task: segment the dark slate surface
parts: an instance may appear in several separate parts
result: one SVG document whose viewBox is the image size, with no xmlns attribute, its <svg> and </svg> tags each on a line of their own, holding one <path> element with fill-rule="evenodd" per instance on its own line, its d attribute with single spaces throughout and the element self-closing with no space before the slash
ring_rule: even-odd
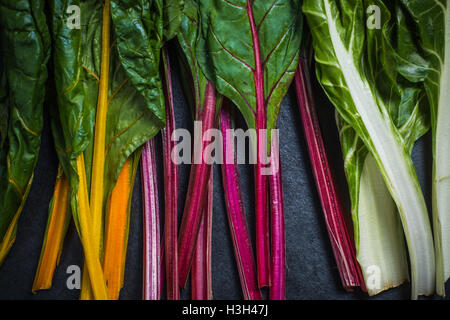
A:
<svg viewBox="0 0 450 320">
<path fill-rule="evenodd" d="M 284 196 L 285 202 L 287 258 L 287 299 L 368 299 L 367 295 L 358 291 L 349 293 L 342 289 L 327 234 L 312 174 L 294 91 L 291 89 L 283 102 L 279 117 Z M 41 151 L 31 191 L 19 222 L 16 242 L 0 270 L 0 299 L 77 299 L 80 291 L 66 289 L 67 271 L 69 265 L 82 265 L 82 249 L 73 224 L 69 227 L 59 266 L 56 270 L 52 289 L 32 294 L 31 289 L 43 239 L 49 201 L 51 197 L 57 168 L 57 161 L 50 130 L 48 117 L 46 117 Z M 214 206 L 212 264 L 213 278 L 213 294 L 215 299 L 241 299 L 242 297 L 226 216 L 221 177 L 219 166 L 214 166 Z M 140 173 L 138 173 L 133 195 L 129 243 L 127 257 L 124 287 L 121 292 L 120 299 L 140 299 L 142 288 L 142 240 Z M 326 145 L 340 190 L 348 205 L 348 198 L 336 126 L 334 122 L 334 109 L 316 83 L 314 88 L 319 115 Z M 423 188 L 429 191 L 431 178 L 431 141 L 429 134 L 417 143 L 412 156 Z M 240 170 L 246 210 L 251 231 L 254 236 L 252 167 L 241 165 Z M 192 129 L 190 114 L 174 69 L 174 94 L 177 127 Z M 409 299 L 409 283 L 381 294 L 371 299 Z M 181 215 L 189 176 L 189 166 L 181 165 L 180 170 L 180 194 L 179 215 Z M 182 298 L 189 299 L 189 286 L 182 294 Z M 245 127 L 243 120 L 237 119 L 238 126 Z M 426 191 L 426 197 L 429 204 L 430 194 Z M 160 198 L 163 191 L 160 182 Z M 157 147 L 161 154 L 160 142 Z"/>
</svg>

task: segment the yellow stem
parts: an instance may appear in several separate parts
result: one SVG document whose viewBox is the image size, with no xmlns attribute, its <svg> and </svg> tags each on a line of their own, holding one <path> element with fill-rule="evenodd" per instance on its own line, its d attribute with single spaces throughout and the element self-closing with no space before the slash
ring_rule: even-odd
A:
<svg viewBox="0 0 450 320">
<path fill-rule="evenodd" d="M 21 203 L 14 216 L 3 238 L 0 243 L 0 266 L 1 266 L 8 253 L 12 246 L 14 242 L 16 237 L 17 225 L 18 219 L 21 213 L 31 186 L 33 179 L 33 175 L 28 182 L 25 192 L 22 197 Z"/>
<path fill-rule="evenodd" d="M 81 241 L 84 249 L 85 261 L 89 274 L 91 286 L 95 299 L 102 300 L 107 300 L 108 296 L 105 282 L 102 268 L 100 263 L 98 246 L 95 245 L 92 229 L 92 222 L 89 205 L 84 159 L 83 154 L 76 158 L 76 165 L 79 178 L 79 186 L 77 192 L 78 213 L 79 225 L 81 236 Z"/>
<path fill-rule="evenodd" d="M 91 288 L 89 276 L 89 272 L 88 272 L 86 263 L 85 261 L 83 268 L 82 279 L 82 283 L 80 295 L 80 300 L 92 300 L 93 298 L 93 296 Z"/>
<path fill-rule="evenodd" d="M 129 221 L 128 216 L 129 201 L 132 188 L 132 167 L 127 159 L 121 171 L 116 184 L 111 194 L 109 201 L 107 223 L 106 222 L 105 245 L 103 268 L 108 291 L 110 299 L 118 300 L 121 287 L 123 286 L 123 273 L 125 265 L 126 249 L 128 231 L 127 230 Z"/>
<path fill-rule="evenodd" d="M 106 124 L 108 105 L 109 72 L 110 62 L 110 0 L 105 0 L 103 9 L 102 32 L 100 78 L 95 126 L 91 184 L 90 203 L 92 218 L 92 228 L 94 245 L 98 250 L 100 259 L 102 248 L 103 205 L 104 189 L 105 146 Z M 83 287 L 81 295 L 81 299 L 88 299 L 90 294 L 87 279 L 87 274 L 83 278 Z"/>
<path fill-rule="evenodd" d="M 106 124 L 108 104 L 108 89 L 110 58 L 110 1 L 106 0 L 103 8 L 102 41 L 101 68 L 99 88 L 95 127 L 91 185 L 90 203 L 92 216 L 94 237 L 96 245 L 101 248 L 101 241 L 103 214 L 104 175 L 105 159 L 105 148 Z"/>
<path fill-rule="evenodd" d="M 68 221 L 68 210 L 69 184 L 64 174 L 61 174 L 56 180 L 52 203 L 48 222 L 40 259 L 32 288 L 33 292 L 44 289 L 49 289 L 52 284 L 53 275 L 58 262 L 64 238 L 65 228 Z"/>
</svg>

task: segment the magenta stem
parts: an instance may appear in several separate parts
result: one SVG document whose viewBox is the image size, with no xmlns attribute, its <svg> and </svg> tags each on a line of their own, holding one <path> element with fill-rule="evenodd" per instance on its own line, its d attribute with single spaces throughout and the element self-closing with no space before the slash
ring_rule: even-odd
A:
<svg viewBox="0 0 450 320">
<path fill-rule="evenodd" d="M 272 170 L 269 179 L 271 202 L 270 200 L 271 208 L 271 255 L 272 259 L 271 272 L 270 300 L 285 300 L 285 234 L 284 207 L 281 168 L 281 163 L 279 155 L 279 147 L 278 138 L 274 137 L 272 140 L 270 161 Z"/>
<path fill-rule="evenodd" d="M 203 216 L 202 218 L 193 261 L 191 274 L 192 298 L 194 300 L 212 300 L 212 268 L 211 264 L 212 234 L 213 195 L 213 178 L 212 167 L 211 167 L 208 180 L 207 193 L 207 199 L 203 211 Z"/>
<path fill-rule="evenodd" d="M 161 296 L 160 269 L 160 238 L 159 211 L 157 181 L 157 172 L 155 158 L 155 149 L 154 140 L 150 139 L 143 147 L 141 162 L 144 215 L 143 217 L 144 231 L 143 256 L 144 260 L 143 273 L 143 300 L 159 300 Z"/>
<path fill-rule="evenodd" d="M 259 287 L 270 286 L 270 250 L 269 227 L 268 204 L 267 192 L 268 192 L 266 176 L 262 173 L 263 167 L 263 160 L 267 154 L 267 140 L 261 141 L 260 133 L 266 128 L 266 107 L 264 95 L 264 73 L 260 53 L 260 49 L 258 32 L 254 18 L 251 1 L 247 0 L 247 12 L 251 29 L 255 62 L 255 68 L 253 71 L 253 75 L 255 83 L 256 103 L 256 117 L 257 145 L 257 158 L 255 170 L 255 191 L 256 233 L 256 243 L 257 261 L 258 281 Z"/>
<path fill-rule="evenodd" d="M 165 99 L 166 121 L 166 125 L 162 130 L 163 151 L 164 163 L 165 214 L 164 235 L 164 248 L 166 285 L 167 295 L 167 300 L 179 300 L 178 269 L 177 220 L 178 196 L 178 168 L 176 163 L 172 159 L 172 151 L 177 143 L 171 139 L 172 135 L 176 128 L 174 115 L 173 96 L 172 90 L 171 71 L 169 57 L 167 48 L 163 46 L 162 55 L 164 66 L 164 79 L 163 77 Z"/>
<path fill-rule="evenodd" d="M 356 260 L 354 247 L 346 225 L 343 209 L 337 194 L 335 185 L 330 168 L 320 129 L 320 127 L 313 97 L 307 60 L 301 56 L 298 69 L 295 76 L 295 84 L 299 108 L 301 116 L 316 185 L 322 207 L 329 236 L 342 283 L 346 290 L 352 290 L 352 288 L 360 286 L 364 289 L 364 283 L 359 265 Z"/>
<path fill-rule="evenodd" d="M 238 169 L 236 163 L 236 154 L 231 134 L 231 115 L 227 100 L 224 99 L 220 113 L 220 126 L 223 138 L 223 152 L 224 164 L 221 165 L 222 175 L 229 226 L 234 248 L 235 258 L 240 278 L 243 295 L 245 300 L 262 300 L 262 296 L 258 286 L 256 268 L 250 234 L 248 228 L 243 202 Z"/>
<path fill-rule="evenodd" d="M 207 184 L 210 165 L 204 162 L 203 155 L 204 147 L 203 142 L 199 154 L 194 154 L 193 158 L 198 159 L 191 165 L 191 169 L 187 194 L 180 231 L 178 246 L 179 285 L 185 287 L 190 269 L 192 264 L 198 233 L 202 216 L 202 211 L 207 191 Z M 205 133 L 214 127 L 214 123 L 216 103 L 216 94 L 214 86 L 209 82 L 206 83 L 205 96 L 203 109 L 199 113 L 199 118 L 202 122 L 202 132 Z M 209 141 L 207 136 L 204 140 Z"/>
</svg>

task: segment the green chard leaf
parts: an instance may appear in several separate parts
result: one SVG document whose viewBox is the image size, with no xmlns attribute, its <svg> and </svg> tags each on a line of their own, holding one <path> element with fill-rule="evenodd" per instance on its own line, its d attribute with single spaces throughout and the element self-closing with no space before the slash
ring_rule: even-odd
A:
<svg viewBox="0 0 450 320">
<path fill-rule="evenodd" d="M 435 275 L 434 266 L 433 241 L 425 203 L 410 155 L 415 140 L 426 132 L 428 127 L 426 109 L 423 104 L 423 92 L 420 82 L 425 78 L 427 65 L 415 49 L 400 9 L 394 1 L 369 0 L 365 1 L 357 0 L 322 1 L 305 0 L 303 8 L 311 29 L 317 65 L 317 76 L 326 93 L 337 109 L 347 177 L 349 182 L 359 261 L 366 272 L 371 261 L 378 261 L 381 272 L 400 271 L 393 280 L 396 286 L 406 279 L 405 259 L 402 255 L 403 247 L 394 212 L 398 210 L 408 246 L 412 275 L 412 297 L 433 293 Z M 380 8 L 381 28 L 367 28 L 368 10 L 372 4 Z M 387 242 L 391 243 L 384 257 L 373 260 L 376 253 L 369 250 L 378 250 Z M 371 231 L 383 230 L 383 237 L 366 233 L 369 223 L 375 224 Z M 388 195 L 378 174 L 380 174 L 396 206 L 390 205 Z M 389 235 L 381 221 L 390 221 Z M 374 200 L 377 205 L 376 210 L 367 212 Z M 383 278 L 383 285 L 389 286 L 389 279 Z M 397 266 L 391 265 L 384 259 L 391 259 Z M 380 197 L 373 198 L 375 190 Z M 373 289 L 372 294 L 379 292 Z"/>
<path fill-rule="evenodd" d="M 399 285 L 409 279 L 406 252 L 400 220 L 393 200 L 373 157 L 369 153 L 367 148 L 351 126 L 346 123 L 337 113 L 337 120 L 345 162 L 345 167 L 352 203 L 352 213 L 357 254 L 366 282 L 369 283 L 374 266 L 378 267 L 380 272 L 380 285 L 375 287 L 368 286 L 368 294 L 373 295 L 385 290 Z M 406 83 L 396 72 L 400 72 L 404 77 L 416 81 L 424 80 L 427 63 L 418 52 L 413 33 L 407 23 L 407 17 L 402 6 L 395 2 L 391 2 L 389 8 L 391 16 L 388 27 L 384 29 L 384 34 L 388 41 L 386 45 L 393 46 L 388 53 L 392 55 L 390 59 L 384 59 L 380 62 L 385 70 L 392 70 L 394 78 L 387 77 L 383 71 L 377 76 L 380 84 L 387 84 L 386 79 L 393 79 L 390 85 L 400 97 L 400 103 L 398 107 L 394 106 L 391 110 L 391 117 L 403 138 L 407 148 L 411 152 L 416 140 L 426 133 L 429 128 L 429 116 L 424 95 L 423 84 Z M 398 60 L 397 71 L 386 64 L 392 59 Z M 399 88 L 394 88 L 397 81 Z"/>
<path fill-rule="evenodd" d="M 107 208 L 107 201 L 115 185 L 125 161 L 147 141 L 159 132 L 165 122 L 164 107 L 162 103 L 162 92 L 159 76 L 159 52 L 162 35 L 162 20 L 161 13 L 155 13 L 154 7 L 149 4 L 143 11 L 149 15 L 145 17 L 130 9 L 134 8 L 130 2 L 123 1 L 120 5 L 114 4 L 109 10 L 116 23 L 107 35 L 110 39 L 109 58 L 102 61 L 102 31 L 105 21 L 103 17 L 105 5 L 101 1 L 93 0 L 73 0 L 61 1 L 51 0 L 53 22 L 55 79 L 58 102 L 53 111 L 52 125 L 58 156 L 71 187 L 71 200 L 72 213 L 85 250 L 85 256 L 92 260 L 96 270 L 91 272 L 98 276 L 95 252 L 98 240 L 102 251 L 103 235 L 102 228 L 98 223 L 104 224 L 104 213 Z M 99 200 L 103 210 L 99 211 L 101 220 L 86 221 L 86 202 L 93 170 L 94 142 L 94 131 L 99 98 L 102 66 L 109 62 L 108 82 L 106 108 L 106 117 L 105 144 L 103 190 Z M 135 19 L 148 27 L 149 34 L 130 34 L 130 19 Z M 70 9 L 74 5 L 80 7 L 81 19 L 80 28 L 68 27 L 73 14 Z M 90 280 L 96 297 L 104 297 L 106 294 L 98 277 Z M 143 48 L 153 56 L 144 58 L 136 56 L 133 45 L 144 45 L 151 44 Z M 89 297 L 89 289 L 81 291 L 84 298 Z M 124 43 L 123 39 L 133 42 L 130 46 Z M 80 164 L 82 154 L 84 162 L 84 170 Z M 141 36 L 151 41 L 141 41 Z M 83 287 L 87 289 L 86 277 Z M 86 259 L 89 269 L 90 260 Z"/>
<path fill-rule="evenodd" d="M 0 44 L 3 69 L 0 78 L 0 139 L 0 200 L 2 204 L 0 208 L 0 265 L 4 259 L 15 239 L 18 218 L 25 203 L 32 182 L 34 169 L 37 162 L 40 146 L 43 123 L 43 106 L 45 95 L 45 85 L 47 78 L 47 69 L 46 65 L 50 54 L 50 38 L 46 22 L 43 2 L 36 0 L 27 1 L 7 0 L 0 0 Z"/>
<path fill-rule="evenodd" d="M 164 41 L 168 41 L 177 36 L 179 32 L 180 27 L 183 14 L 184 0 L 164 0 L 163 15 L 164 22 L 163 23 L 163 29 Z"/>
<path fill-rule="evenodd" d="M 144 98 L 148 108 L 156 115 L 162 127 L 165 123 L 164 96 L 159 72 L 160 50 L 163 44 L 163 5 L 162 0 L 143 1 L 133 0 L 114 0 L 111 2 L 112 12 L 111 10 L 114 26 L 114 30 L 117 36 L 117 43 L 120 60 L 133 85 Z M 130 20 L 133 20 L 134 24 L 130 24 Z"/>
<path fill-rule="evenodd" d="M 204 103 L 206 85 L 207 80 L 201 70 L 197 60 L 197 54 L 196 50 L 197 46 L 197 39 L 199 35 L 199 26 L 198 3 L 194 0 L 186 0 L 183 10 L 180 27 L 180 31 L 177 37 L 179 46 L 178 55 L 181 70 L 180 74 L 184 91 L 194 119 L 198 119 Z"/>
<path fill-rule="evenodd" d="M 53 105 L 51 110 L 52 116 L 52 129 L 55 142 L 55 147 L 61 164 L 70 183 L 71 189 L 71 197 L 70 201 L 75 223 L 81 236 L 82 231 L 79 225 L 77 194 L 79 179 L 79 174 L 86 174 L 77 172 L 76 159 L 83 153 L 86 164 L 86 172 L 87 181 L 90 182 L 90 165 L 92 157 L 92 145 L 98 90 L 98 79 L 96 72 L 100 66 L 100 58 L 101 50 L 98 46 L 101 38 L 101 17 L 98 13 L 102 7 L 101 3 L 97 1 L 78 1 L 74 0 L 60 1 L 50 0 L 52 20 L 52 32 L 54 52 L 54 73 L 56 93 L 58 99 L 57 104 Z M 79 6 L 81 14 L 81 29 L 71 28 L 67 25 L 70 14 L 66 12 L 71 5 Z"/>
<path fill-rule="evenodd" d="M 421 47 L 430 61 L 430 71 L 425 81 L 425 86 L 431 110 L 431 120 L 433 140 L 433 223 L 436 260 L 436 289 L 438 294 L 445 297 L 445 282 L 450 276 L 450 189 L 450 141 L 448 135 L 450 131 L 450 93 L 449 89 L 450 85 L 450 3 L 446 0 L 402 0 L 403 4 L 410 12 L 419 31 Z"/>
<path fill-rule="evenodd" d="M 76 172 L 73 162 L 79 154 L 84 153 L 88 182 L 90 177 L 93 143 L 93 132 L 98 93 L 101 54 L 102 4 L 98 1 L 63 1 L 53 1 L 55 61 L 55 79 L 58 96 L 58 109 L 53 112 L 53 129 L 59 157 L 69 177 L 74 177 L 73 186 L 76 186 Z M 121 41 L 112 33 L 111 52 L 106 141 L 105 186 L 105 198 L 109 195 L 126 159 L 146 141 L 154 136 L 164 124 L 164 111 L 160 103 L 160 85 L 140 92 L 137 88 L 144 88 L 136 81 L 159 81 L 159 75 L 139 78 L 135 81 L 130 78 L 122 65 L 119 55 Z M 68 15 L 65 10 L 71 5 L 78 5 L 81 11 L 89 14 L 82 14 L 81 30 L 67 28 L 66 23 Z M 141 67 L 140 63 L 147 63 L 136 58 L 135 71 Z M 144 100 L 144 96 L 151 98 Z"/>
<path fill-rule="evenodd" d="M 267 193 L 268 179 L 263 173 L 264 168 L 262 158 L 269 153 L 272 131 L 276 126 L 279 108 L 297 69 L 302 31 L 302 16 L 300 12 L 300 0 L 214 0 L 210 1 L 199 1 L 200 31 L 196 51 L 198 62 L 207 79 L 215 86 L 220 94 L 234 102 L 247 122 L 248 127 L 257 131 L 256 143 L 252 143 L 252 151 L 256 158 L 255 173 L 256 255 L 258 272 L 258 283 L 260 287 L 270 285 L 270 251 L 268 201 Z M 264 129 L 268 134 L 264 136 Z"/>
<path fill-rule="evenodd" d="M 267 130 L 276 127 L 276 121 L 281 102 L 287 91 L 292 80 L 297 67 L 301 40 L 302 26 L 302 17 L 299 13 L 300 9 L 300 0 L 275 0 L 271 1 L 257 0 L 252 1 L 240 0 L 213 0 L 211 1 L 200 1 L 199 10 L 201 17 L 201 36 L 197 45 L 197 57 L 204 74 L 216 87 L 219 92 L 234 102 L 241 112 L 250 128 L 255 128 L 256 98 L 255 72 L 256 68 L 255 55 L 257 49 L 254 45 L 249 14 L 250 5 L 252 10 L 256 32 L 259 42 L 259 50 L 263 75 L 264 96 L 267 113 Z"/>
</svg>

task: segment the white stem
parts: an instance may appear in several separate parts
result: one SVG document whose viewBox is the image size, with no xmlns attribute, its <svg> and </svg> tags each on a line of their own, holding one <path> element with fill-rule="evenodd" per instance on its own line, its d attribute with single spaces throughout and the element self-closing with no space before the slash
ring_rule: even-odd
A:
<svg viewBox="0 0 450 320">
<path fill-rule="evenodd" d="M 433 294 L 435 286 L 435 261 L 432 235 L 426 205 L 409 155 L 402 144 L 400 136 L 389 117 L 384 106 L 379 106 L 378 102 L 366 80 L 362 78 L 356 66 L 351 52 L 347 50 L 337 30 L 336 22 L 331 13 L 330 0 L 324 0 L 329 31 L 335 54 L 358 113 L 370 138 L 371 145 L 368 147 L 375 159 L 393 198 L 397 205 L 408 245 L 411 264 L 412 282 L 412 298 L 416 298 L 420 295 Z"/>
<path fill-rule="evenodd" d="M 450 173 L 450 72 L 450 54 L 446 54 L 450 51 L 450 4 L 448 4 L 445 13 L 445 58 L 442 62 L 441 67 L 441 71 L 439 100 L 436 115 L 435 150 L 434 185 L 433 186 L 433 206 L 437 264 L 436 268 L 436 286 L 438 294 L 445 297 L 445 282 L 450 276 Z"/>
<path fill-rule="evenodd" d="M 369 153 L 364 162 L 363 168 L 360 179 L 358 209 L 358 213 L 359 245 L 357 249 L 357 258 L 362 270 L 369 295 L 375 295 L 383 291 L 400 285 L 409 279 L 407 257 L 405 244 L 400 220 L 397 214 L 397 209 L 395 203 L 392 198 L 374 159 Z"/>
</svg>

